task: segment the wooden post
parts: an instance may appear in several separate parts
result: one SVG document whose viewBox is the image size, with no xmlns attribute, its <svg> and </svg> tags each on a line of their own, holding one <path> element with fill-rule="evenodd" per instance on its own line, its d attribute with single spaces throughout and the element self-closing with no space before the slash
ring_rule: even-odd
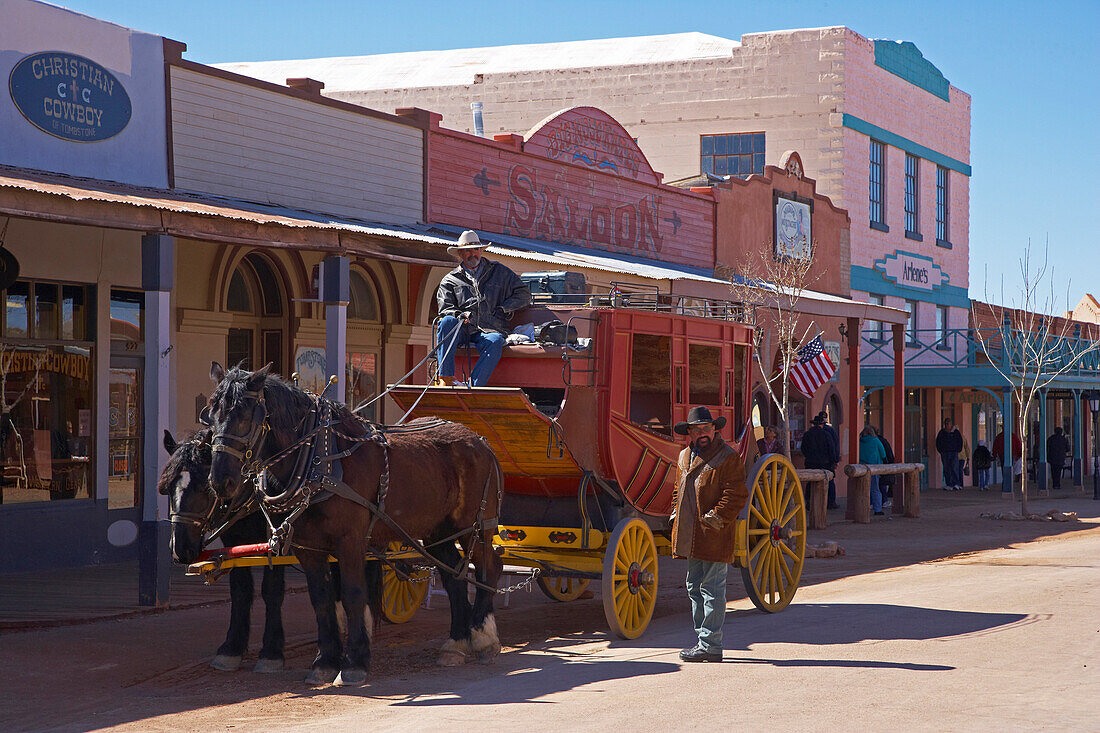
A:
<svg viewBox="0 0 1100 733">
<path fill-rule="evenodd" d="M 858 462 L 858 452 L 859 434 L 862 427 L 862 412 L 860 402 L 861 394 L 859 368 L 860 360 L 861 325 L 859 318 L 847 318 L 848 344 L 848 397 L 847 418 L 849 427 L 848 442 L 848 463 Z"/>
<path fill-rule="evenodd" d="M 814 529 L 825 529 L 827 526 L 827 501 L 828 481 L 814 481 L 810 483 L 811 491 L 810 514 L 809 528 Z"/>
<path fill-rule="evenodd" d="M 904 493 L 904 516 L 917 519 L 920 515 L 920 479 L 918 470 L 912 470 L 903 474 L 904 484 L 903 495 Z"/>
<path fill-rule="evenodd" d="M 904 349 L 906 337 L 903 324 L 892 324 L 892 330 L 894 353 L 894 378 L 893 407 L 894 418 L 893 425 L 893 446 L 896 460 L 905 461 L 904 409 L 905 401 L 905 394 Z"/>
<path fill-rule="evenodd" d="M 850 498 L 848 505 L 852 520 L 857 523 L 871 523 L 870 492 L 870 473 L 854 478 L 849 484 Z"/>
</svg>

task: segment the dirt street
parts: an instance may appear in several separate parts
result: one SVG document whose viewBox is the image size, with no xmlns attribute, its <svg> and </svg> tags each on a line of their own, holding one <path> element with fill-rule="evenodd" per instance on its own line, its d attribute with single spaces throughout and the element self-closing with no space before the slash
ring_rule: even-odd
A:
<svg viewBox="0 0 1100 733">
<path fill-rule="evenodd" d="M 657 616 L 643 638 L 630 642 L 608 640 L 598 588 L 594 598 L 557 605 L 535 592 L 513 594 L 511 606 L 498 612 L 504 652 L 495 663 L 440 670 L 433 663 L 448 626 L 442 597 L 404 626 L 384 625 L 377 637 L 370 682 L 361 688 L 308 688 L 301 682 L 314 653 L 315 630 L 304 592 L 287 598 L 288 670 L 274 675 L 217 672 L 207 665 L 225 630 L 228 606 L 221 604 L 110 621 L 0 635 L 0 730 L 261 730 L 334 729 L 433 730 L 521 724 L 527 730 L 594 729 L 678 730 L 699 725 L 776 725 L 792 730 L 920 729 L 927 730 L 1100 730 L 1100 708 L 1094 702 L 1100 663 L 1100 502 L 1077 498 L 1037 502 L 1035 508 L 1080 512 L 1082 523 L 996 522 L 977 518 L 980 511 L 1008 506 L 982 496 L 929 497 L 921 520 L 894 519 L 860 527 L 839 520 L 810 541 L 837 540 L 849 553 L 843 558 L 807 560 L 803 586 L 791 608 L 773 616 L 759 613 L 746 599 L 738 570 L 730 571 L 725 664 L 681 665 L 675 652 L 692 642 L 680 560 L 662 562 Z"/>
</svg>

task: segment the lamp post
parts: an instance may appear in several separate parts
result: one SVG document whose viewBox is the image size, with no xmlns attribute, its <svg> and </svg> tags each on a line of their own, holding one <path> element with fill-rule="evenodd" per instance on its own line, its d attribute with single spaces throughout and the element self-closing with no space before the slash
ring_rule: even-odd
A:
<svg viewBox="0 0 1100 733">
<path fill-rule="evenodd" d="M 1094 439 L 1093 462 L 1093 470 L 1094 500 L 1100 500 L 1100 436 L 1097 435 L 1097 416 L 1100 411 L 1100 391 L 1094 391 L 1089 392 L 1088 399 L 1088 403 L 1093 419 L 1093 435 Z"/>
</svg>

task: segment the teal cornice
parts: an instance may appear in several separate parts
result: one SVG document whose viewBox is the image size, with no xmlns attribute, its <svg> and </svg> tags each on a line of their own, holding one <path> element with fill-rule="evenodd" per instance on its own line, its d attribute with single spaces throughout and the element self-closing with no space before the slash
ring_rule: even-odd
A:
<svg viewBox="0 0 1100 733">
<path fill-rule="evenodd" d="M 972 175 L 972 169 L 970 165 L 877 126 L 848 113 L 843 113 L 843 126 L 892 146 L 960 173 L 968 177 Z"/>
<path fill-rule="evenodd" d="M 880 270 L 859 266 L 851 266 L 851 290 L 938 304 L 951 307 L 970 309 L 970 301 L 967 289 L 958 286 L 944 285 L 934 290 L 929 290 L 907 287 L 887 279 Z"/>
<path fill-rule="evenodd" d="M 881 68 L 942 99 L 949 102 L 949 83 L 937 67 L 927 60 L 913 42 L 904 41 L 874 40 L 875 64 Z"/>
</svg>

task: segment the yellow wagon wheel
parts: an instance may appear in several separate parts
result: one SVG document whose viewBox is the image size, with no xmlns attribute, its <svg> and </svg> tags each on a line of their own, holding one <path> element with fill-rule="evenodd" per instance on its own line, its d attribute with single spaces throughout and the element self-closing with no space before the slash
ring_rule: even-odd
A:
<svg viewBox="0 0 1100 733">
<path fill-rule="evenodd" d="M 541 591 L 550 599 L 561 602 L 576 600 L 588 587 L 591 582 L 587 579 L 564 577 L 547 577 L 539 576 L 536 582 Z"/>
<path fill-rule="evenodd" d="M 610 536 L 604 555 L 602 582 L 603 605 L 606 619 L 612 631 L 622 639 L 635 639 L 643 633 L 650 622 L 656 601 L 658 572 L 656 547 L 652 533 L 646 523 L 636 517 L 621 521 Z"/>
<path fill-rule="evenodd" d="M 384 566 L 382 582 L 382 613 L 386 621 L 397 624 L 404 623 L 411 619 L 422 602 L 428 590 L 430 575 L 430 571 L 426 569 L 413 570 L 411 565 L 398 562 L 398 566 L 409 578 L 404 580 L 388 565 Z M 392 542 L 388 548 L 391 552 L 400 550 L 402 546 L 399 542 Z"/>
<path fill-rule="evenodd" d="M 769 454 L 758 460 L 750 474 L 750 499 L 744 511 L 746 535 L 740 538 L 747 550 L 747 560 L 740 569 L 749 597 L 758 608 L 767 612 L 778 612 L 790 603 L 797 589 L 803 567 L 806 542 L 806 516 L 802 486 L 792 464 L 782 454 Z"/>
</svg>

